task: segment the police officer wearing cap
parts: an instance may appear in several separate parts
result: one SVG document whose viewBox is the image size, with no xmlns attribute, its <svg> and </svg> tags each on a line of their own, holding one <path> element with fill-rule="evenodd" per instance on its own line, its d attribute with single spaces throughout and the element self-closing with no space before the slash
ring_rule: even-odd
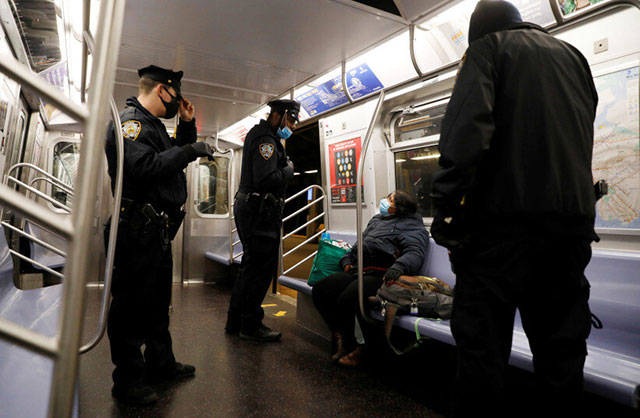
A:
<svg viewBox="0 0 640 418">
<path fill-rule="evenodd" d="M 225 329 L 228 334 L 239 333 L 241 338 L 263 342 L 275 341 L 281 338 L 281 333 L 272 330 L 263 324 L 264 312 L 261 305 L 271 282 L 277 273 L 282 215 L 287 182 L 293 177 L 293 165 L 287 156 L 281 141 L 287 139 L 292 133 L 292 129 L 297 122 L 300 104 L 292 100 L 274 100 L 267 104 L 272 108 L 267 120 L 262 120 L 247 133 L 243 149 L 241 179 L 234 205 L 235 222 L 244 251 L 239 275 L 234 285 Z"/>
<path fill-rule="evenodd" d="M 196 367 L 175 362 L 169 328 L 169 311 L 172 281 L 172 261 L 171 242 L 182 222 L 184 214 L 181 208 L 187 197 L 186 178 L 183 170 L 198 157 L 212 157 L 212 150 L 206 143 L 198 142 L 193 103 L 180 95 L 182 71 L 177 72 L 152 65 L 139 70 L 139 96 L 126 99 L 126 107 L 120 114 L 122 134 L 124 138 L 124 167 L 122 201 L 114 265 L 111 305 L 108 322 L 108 333 L 114 366 L 112 395 L 120 402 L 141 405 L 154 403 L 159 398 L 151 385 L 193 375 Z M 114 126 L 111 122 L 108 128 L 106 152 L 113 191 L 115 185 L 117 164 Z M 179 114 L 180 120 L 174 138 L 169 136 L 165 126 L 159 118 L 170 119 Z M 105 244 L 108 240 L 110 220 L 105 229 Z M 145 345 L 144 355 L 140 350 Z"/>
</svg>

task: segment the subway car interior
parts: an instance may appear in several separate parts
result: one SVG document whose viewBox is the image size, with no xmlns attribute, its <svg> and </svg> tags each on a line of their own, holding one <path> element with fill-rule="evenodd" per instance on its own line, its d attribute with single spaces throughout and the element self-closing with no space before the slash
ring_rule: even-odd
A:
<svg viewBox="0 0 640 418">
<path fill-rule="evenodd" d="M 456 365 L 455 342 L 448 322 L 404 314 L 393 323 L 394 337 L 404 344 L 425 336 L 427 340 L 409 354 L 397 357 L 385 343 L 380 312 L 363 312 L 381 333 L 371 338 L 361 366 L 352 370 L 330 363 L 331 333 L 315 308 L 307 281 L 322 237 L 355 244 L 369 220 L 378 213 L 378 201 L 397 189 L 414 196 L 427 231 L 435 214 L 430 181 L 438 166 L 440 128 L 468 41 L 469 20 L 477 0 L 218 0 L 0 0 L 0 170 L 2 174 L 0 254 L 0 417 L 200 417 L 449 416 Z M 127 97 L 138 96 L 138 69 L 152 64 L 184 73 L 180 94 L 194 104 L 198 140 L 213 147 L 213 159 L 200 158 L 186 166 L 187 194 L 184 220 L 172 244 L 173 272 L 170 327 L 176 359 L 196 367 L 195 376 L 155 387 L 160 400 L 148 407 L 118 403 L 111 395 L 113 366 L 106 332 L 117 228 L 104 240 L 105 223 L 118 218 L 122 189 L 122 163 L 113 193 L 104 150 L 108 122 L 118 125 Z M 584 416 L 638 417 L 640 396 L 640 0 L 510 0 L 524 18 L 578 49 L 588 61 L 600 99 L 594 124 L 593 179 L 606 179 L 610 192 L 597 203 L 596 231 L 602 240 L 592 243 L 592 257 L 585 274 L 591 285 L 590 307 L 604 325 L 591 331 L 584 371 Z M 291 98 L 301 104 L 298 124 L 283 145 L 295 168 L 287 187 L 277 273 L 262 303 L 266 325 L 282 332 L 282 339 L 270 345 L 244 340 L 224 332 L 231 291 L 242 263 L 243 249 L 234 220 L 234 200 L 240 181 L 244 139 L 251 128 L 269 115 L 268 101 Z M 529 341 L 516 317 L 504 401 L 511 417 L 523 416 L 535 383 Z M 431 239 L 421 274 L 456 285 L 447 252 Z M 178 117 L 162 120 L 169 135 L 176 135 Z M 116 134 L 120 161 L 126 139 Z"/>
</svg>

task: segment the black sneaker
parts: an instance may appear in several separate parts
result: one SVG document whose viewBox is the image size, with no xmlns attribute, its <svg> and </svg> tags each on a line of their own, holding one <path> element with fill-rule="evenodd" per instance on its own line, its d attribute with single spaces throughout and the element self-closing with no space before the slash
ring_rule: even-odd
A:
<svg viewBox="0 0 640 418">
<path fill-rule="evenodd" d="M 163 372 L 158 374 L 148 375 L 145 379 L 145 381 L 151 384 L 157 384 L 177 379 L 194 376 L 195 374 L 195 366 L 187 364 L 176 362 L 174 367 L 171 371 L 167 372 Z"/>
<path fill-rule="evenodd" d="M 274 331 L 267 327 L 262 325 L 253 332 L 247 332 L 241 331 L 239 335 L 241 339 L 251 340 L 261 342 L 273 342 L 279 340 L 281 337 L 283 335 L 279 332 Z"/>
<path fill-rule="evenodd" d="M 122 387 L 114 385 L 112 389 L 112 396 L 119 402 L 124 404 L 141 406 L 150 405 L 156 403 L 159 398 L 156 392 L 148 385 L 139 384 L 137 385 L 126 387 Z"/>
</svg>

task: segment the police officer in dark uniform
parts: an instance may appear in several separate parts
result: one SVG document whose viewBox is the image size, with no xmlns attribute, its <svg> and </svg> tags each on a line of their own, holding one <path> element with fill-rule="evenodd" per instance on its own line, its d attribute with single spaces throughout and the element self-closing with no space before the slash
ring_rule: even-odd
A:
<svg viewBox="0 0 640 418">
<path fill-rule="evenodd" d="M 239 332 L 241 338 L 263 342 L 276 341 L 281 337 L 281 333 L 273 331 L 262 323 L 264 312 L 261 305 L 270 284 L 277 272 L 282 215 L 287 181 L 293 177 L 293 165 L 287 156 L 281 141 L 288 138 L 298 120 L 300 104 L 292 100 L 275 100 L 267 104 L 272 108 L 268 118 L 252 128 L 246 137 L 243 149 L 241 179 L 234 205 L 234 213 L 239 237 L 243 245 L 243 255 L 239 276 L 234 284 L 225 331 L 230 334 Z"/>
<path fill-rule="evenodd" d="M 576 48 L 550 35 L 538 25 L 523 23 L 517 8 L 508 2 L 483 0 L 478 3 L 470 21 L 469 42 L 443 122 L 439 146 L 441 169 L 434 174 L 433 189 L 438 209 L 431 231 L 436 242 L 449 248 L 456 278 L 451 329 L 458 349 L 458 366 L 453 416 L 515 416 L 503 410 L 503 377 L 511 350 L 515 311 L 518 307 L 531 349 L 538 388 L 529 405 L 519 406 L 519 412 L 526 413 L 541 408 L 534 416 L 577 416 L 581 401 L 587 336 L 590 332 L 589 285 L 583 273 L 591 257 L 590 242 L 599 238 L 594 233 L 595 199 L 591 167 L 595 113 L 598 100 L 588 62 Z"/>
<path fill-rule="evenodd" d="M 122 134 L 124 138 L 124 164 L 122 201 L 114 265 L 111 308 L 109 313 L 108 328 L 112 360 L 114 364 L 112 396 L 124 403 L 145 405 L 157 401 L 157 395 L 150 385 L 195 374 L 195 366 L 175 362 L 169 330 L 169 311 L 172 281 L 172 260 L 171 243 L 185 215 L 181 208 L 187 198 L 185 167 L 198 157 L 212 157 L 212 149 L 204 142 L 197 142 L 197 133 L 192 102 L 180 95 L 180 82 L 183 72 L 176 72 L 151 65 L 139 70 L 139 96 L 127 98 L 125 109 L 120 113 Z M 108 129 L 106 152 L 113 190 L 115 183 L 117 164 L 114 126 L 111 122 Z M 165 126 L 159 118 L 173 119 L 177 113 L 181 117 L 174 138 L 169 136 Z M 105 244 L 108 239 L 110 227 L 108 222 L 105 232 Z M 145 344 L 144 356 L 140 349 Z"/>
</svg>

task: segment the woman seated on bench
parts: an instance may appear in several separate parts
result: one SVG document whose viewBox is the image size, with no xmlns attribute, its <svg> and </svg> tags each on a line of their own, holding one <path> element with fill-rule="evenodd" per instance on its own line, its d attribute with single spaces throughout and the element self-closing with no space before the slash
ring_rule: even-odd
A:
<svg viewBox="0 0 640 418">
<path fill-rule="evenodd" d="M 384 280 L 395 280 L 401 275 L 417 275 L 423 263 L 429 242 L 429 235 L 424 226 L 421 216 L 417 214 L 417 202 L 415 198 L 403 191 L 398 191 L 392 193 L 380 202 L 380 214 L 375 215 L 369 222 L 363 234 L 363 285 L 365 302 L 369 296 L 374 296 Z M 360 361 L 360 348 L 354 336 L 355 317 L 360 315 L 359 310 L 357 272 L 357 246 L 355 246 L 340 259 L 340 266 L 343 271 L 326 277 L 315 284 L 312 293 L 314 304 L 331 330 L 335 353 L 331 356 L 333 360 L 344 366 L 357 366 Z M 359 324 L 365 323 L 360 319 Z"/>
</svg>

